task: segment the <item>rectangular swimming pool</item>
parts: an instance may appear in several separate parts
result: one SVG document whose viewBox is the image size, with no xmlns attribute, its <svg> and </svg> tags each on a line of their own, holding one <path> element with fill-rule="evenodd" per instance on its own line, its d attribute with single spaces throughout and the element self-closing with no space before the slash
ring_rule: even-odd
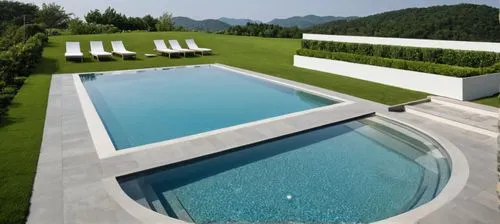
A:
<svg viewBox="0 0 500 224">
<path fill-rule="evenodd" d="M 262 79 L 243 74 L 213 65 L 125 72 L 118 74 L 83 74 L 79 76 L 116 150 L 169 140 L 278 116 L 335 104 L 337 101 L 321 97 Z"/>
</svg>

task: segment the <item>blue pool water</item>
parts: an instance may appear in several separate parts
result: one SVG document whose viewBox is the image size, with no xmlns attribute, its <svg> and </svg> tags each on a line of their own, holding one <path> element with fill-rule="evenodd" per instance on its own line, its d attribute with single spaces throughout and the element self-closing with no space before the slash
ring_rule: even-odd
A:
<svg viewBox="0 0 500 224">
<path fill-rule="evenodd" d="M 388 120 L 376 117 L 372 117 L 307 132 L 255 145 L 233 150 L 229 152 L 118 178 L 120 185 L 130 197 L 147 208 L 171 217 L 198 223 L 363 223 L 381 220 L 408 211 L 433 199 L 449 180 L 450 170 L 447 159 L 439 145 L 429 138 L 411 129 Z"/>
<path fill-rule="evenodd" d="M 179 68 L 164 70 L 150 70 L 142 72 L 133 72 L 117 75 L 104 75 L 94 74 L 80 75 L 81 79 L 114 145 L 117 150 L 186 136 L 277 116 L 333 104 L 337 102 L 323 98 L 266 81 L 212 66 L 200 66 L 202 67 Z"/>
</svg>

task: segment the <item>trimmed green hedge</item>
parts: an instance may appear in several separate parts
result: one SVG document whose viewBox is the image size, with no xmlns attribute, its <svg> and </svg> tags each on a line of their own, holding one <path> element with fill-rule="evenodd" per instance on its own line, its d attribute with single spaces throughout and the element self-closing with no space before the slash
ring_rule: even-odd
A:
<svg viewBox="0 0 500 224">
<path fill-rule="evenodd" d="M 488 67 L 500 62 L 500 53 L 473 51 L 467 51 L 447 49 L 408 47 L 384 45 L 364 44 L 339 42 L 325 41 L 303 40 L 302 43 L 302 48 L 306 49 L 333 52 L 341 52 L 369 56 L 416 61 L 428 62 L 440 64 L 454 65 L 458 66 L 479 68 L 480 67 Z"/>
<path fill-rule="evenodd" d="M 10 47 L 7 51 L 0 52 L 0 122 L 5 115 L 6 115 L 8 106 L 18 90 L 25 82 L 26 78 L 32 71 L 41 59 L 42 57 L 43 48 L 48 41 L 48 39 L 46 35 L 42 33 L 38 33 L 31 37 L 24 43 L 20 43 Z"/>
<path fill-rule="evenodd" d="M 369 56 L 339 52 L 333 52 L 304 49 L 299 49 L 297 52 L 298 55 L 312 57 L 329 59 L 364 64 L 401 69 L 422 72 L 455 77 L 467 77 L 485 74 L 500 72 L 500 61 L 492 66 L 479 68 L 465 67 L 456 66 L 432 63 L 429 62 L 415 61 Z"/>
<path fill-rule="evenodd" d="M 44 45 L 48 42 L 47 36 L 41 33 L 39 33 L 28 39 L 25 43 L 18 44 L 11 47 L 6 51 L 0 53 L 0 75 L 1 81 L 4 81 L 7 85 L 14 84 L 16 76 L 28 76 L 32 71 L 36 65 L 41 59 Z"/>
</svg>

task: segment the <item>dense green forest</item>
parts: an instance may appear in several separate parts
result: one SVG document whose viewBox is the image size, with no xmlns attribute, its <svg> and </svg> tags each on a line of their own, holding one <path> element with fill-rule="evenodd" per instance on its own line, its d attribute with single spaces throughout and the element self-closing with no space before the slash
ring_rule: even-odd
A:
<svg viewBox="0 0 500 224">
<path fill-rule="evenodd" d="M 276 25 L 260 23 L 248 23 L 244 26 L 234 26 L 229 28 L 222 33 L 228 35 L 251 36 L 265 37 L 276 38 L 302 38 L 302 30 L 296 27 L 288 28 L 283 27 Z"/>
<path fill-rule="evenodd" d="M 308 32 L 315 33 L 345 35 L 377 36 L 384 37 L 419 38 L 428 39 L 462 40 L 471 41 L 489 41 L 500 42 L 500 34 L 499 9 L 485 5 L 463 4 L 458 5 L 444 6 L 437 6 L 425 8 L 412 8 L 388 12 L 383 13 L 348 21 L 336 21 L 312 27 Z"/>
</svg>

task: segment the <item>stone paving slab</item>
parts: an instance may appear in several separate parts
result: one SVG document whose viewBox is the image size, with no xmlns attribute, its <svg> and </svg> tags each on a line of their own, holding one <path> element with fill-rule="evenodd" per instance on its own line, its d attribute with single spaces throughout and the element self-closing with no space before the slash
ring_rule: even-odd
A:
<svg viewBox="0 0 500 224">
<path fill-rule="evenodd" d="M 61 158 L 62 142 L 61 128 L 62 90 L 62 79 L 59 77 L 52 77 L 47 108 L 47 114 L 45 122 L 44 131 L 40 152 L 36 176 L 35 177 L 34 188 L 32 193 L 30 211 L 27 222 L 28 224 L 47 223 L 63 223 L 63 209 L 62 162 Z"/>
<path fill-rule="evenodd" d="M 434 102 L 429 102 L 411 106 L 413 108 L 429 114 L 433 115 L 454 121 L 490 131 L 493 132 L 499 132 L 498 121 L 498 117 L 488 116 L 489 115 L 480 114 L 465 110 L 457 108 L 452 107 L 438 103 Z"/>
<path fill-rule="evenodd" d="M 446 223 L 499 223 L 500 219 L 499 203 L 496 197 L 496 187 L 497 175 L 496 170 L 497 160 L 496 162 L 498 146 L 496 139 L 472 132 L 464 130 L 407 113 L 394 113 L 390 115 L 401 120 L 410 122 L 433 131 L 438 131 L 440 135 L 446 138 L 458 147 L 466 157 L 469 163 L 470 175 L 466 185 L 457 197 L 434 213 L 419 221 L 419 223 L 427 223 L 431 224 Z"/>
<path fill-rule="evenodd" d="M 107 177 L 119 176 L 158 167 L 167 164 L 175 163 L 243 146 L 311 129 L 343 121 L 354 118 L 357 118 L 373 114 L 373 110 L 361 104 L 352 104 L 350 105 L 336 107 L 282 120 L 279 120 L 257 125 L 229 131 L 201 138 L 169 145 L 146 149 L 108 158 L 101 160 L 104 174 Z M 167 156 L 157 156 L 159 155 L 169 155 Z"/>
</svg>

